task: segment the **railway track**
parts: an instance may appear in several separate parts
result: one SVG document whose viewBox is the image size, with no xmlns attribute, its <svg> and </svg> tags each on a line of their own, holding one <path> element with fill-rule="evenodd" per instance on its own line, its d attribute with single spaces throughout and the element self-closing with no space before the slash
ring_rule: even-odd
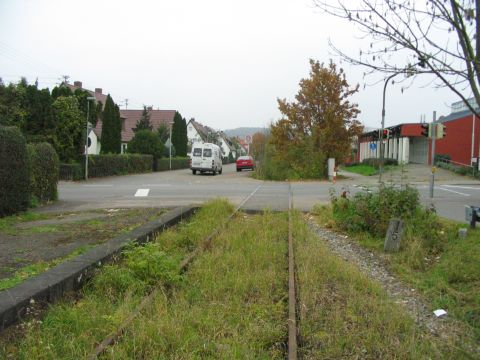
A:
<svg viewBox="0 0 480 360">
<path fill-rule="evenodd" d="M 297 314 L 295 274 L 294 241 L 292 231 L 292 212 L 293 208 L 292 191 L 289 183 L 288 188 L 288 253 L 288 317 L 287 322 L 288 326 L 287 357 L 290 360 L 296 360 L 298 348 L 297 337 L 298 333 L 297 322 Z M 90 360 L 96 359 L 100 356 L 112 345 L 119 339 L 133 321 L 140 315 L 143 310 L 149 306 L 162 289 L 158 286 L 151 291 L 119 326 L 104 339 L 96 345 L 94 351 L 86 358 Z M 222 224 L 215 229 L 201 242 L 199 246 L 182 261 L 179 268 L 179 272 L 182 273 L 186 271 L 195 258 L 211 245 L 213 239 L 220 233 L 239 211 L 247 209 L 246 204 L 257 194 L 264 184 L 263 182 L 245 198 L 226 219 Z"/>
</svg>

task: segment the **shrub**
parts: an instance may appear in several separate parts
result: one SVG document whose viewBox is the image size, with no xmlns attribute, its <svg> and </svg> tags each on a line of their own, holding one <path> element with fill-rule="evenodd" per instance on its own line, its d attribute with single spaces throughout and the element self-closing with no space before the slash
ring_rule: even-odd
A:
<svg viewBox="0 0 480 360">
<path fill-rule="evenodd" d="M 84 170 L 83 166 L 79 163 L 74 163 L 72 164 L 60 164 L 59 167 L 59 179 L 62 180 L 72 180 L 72 181 L 84 179 Z"/>
<path fill-rule="evenodd" d="M 140 173 L 151 172 L 152 170 L 153 159 L 151 155 L 129 154 L 101 154 L 99 155 L 93 155 L 89 156 L 89 177 L 100 177 L 116 175 L 122 175 Z"/>
<path fill-rule="evenodd" d="M 0 216 L 4 216 L 13 214 L 17 212 L 26 210 L 30 201 L 28 156 L 25 139 L 17 127 L 6 127 L 0 126 Z"/>
<path fill-rule="evenodd" d="M 40 203 L 51 201 L 57 199 L 57 186 L 59 174 L 59 161 L 57 153 L 49 143 L 38 143 L 34 144 L 28 144 L 27 147 L 29 156 L 30 176 L 30 187 L 31 195 L 35 197 Z"/>
<path fill-rule="evenodd" d="M 189 168 L 190 164 L 189 162 L 189 158 L 172 158 L 172 170 L 182 169 L 186 169 Z M 168 158 L 164 158 L 160 159 L 157 159 L 157 164 L 156 171 L 166 171 L 170 169 L 170 159 Z"/>
<path fill-rule="evenodd" d="M 378 169 L 379 168 L 381 159 L 377 158 L 367 158 L 362 161 L 363 164 L 366 164 L 374 167 Z M 390 158 L 384 158 L 383 161 L 384 166 L 392 165 L 396 166 L 398 165 L 398 161 L 396 159 Z"/>
<path fill-rule="evenodd" d="M 448 163 L 451 159 L 450 155 L 448 154 L 435 154 L 435 163 Z"/>
<path fill-rule="evenodd" d="M 417 190 L 411 187 L 407 186 L 403 189 L 397 189 L 391 186 L 381 185 L 378 192 L 362 192 L 356 193 L 352 199 L 342 198 L 338 198 L 332 193 L 333 216 L 336 222 L 341 228 L 351 231 L 365 231 L 377 236 L 384 236 L 391 218 L 400 217 L 403 219 L 410 219 L 414 214 L 419 204 L 419 195 Z"/>
<path fill-rule="evenodd" d="M 164 150 L 164 146 L 160 139 L 156 134 L 149 130 L 140 130 L 135 133 L 133 138 L 128 145 L 127 152 L 131 154 L 147 154 L 151 155 L 155 158 L 159 158 L 162 157 Z"/>
</svg>

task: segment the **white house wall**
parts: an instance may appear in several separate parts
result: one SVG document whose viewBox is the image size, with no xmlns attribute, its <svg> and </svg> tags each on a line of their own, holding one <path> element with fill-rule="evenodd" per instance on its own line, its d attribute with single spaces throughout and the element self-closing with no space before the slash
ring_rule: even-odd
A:
<svg viewBox="0 0 480 360">
<path fill-rule="evenodd" d="M 391 158 L 396 159 L 400 164 L 401 162 L 408 163 L 409 161 L 409 137 L 404 137 L 402 138 L 394 138 L 384 142 L 384 158 Z M 359 158 L 360 162 L 368 158 L 380 158 L 380 149 L 381 141 L 369 141 L 360 143 L 359 149 L 360 153 Z M 376 150 L 371 150 L 371 144 L 376 144 Z"/>
</svg>

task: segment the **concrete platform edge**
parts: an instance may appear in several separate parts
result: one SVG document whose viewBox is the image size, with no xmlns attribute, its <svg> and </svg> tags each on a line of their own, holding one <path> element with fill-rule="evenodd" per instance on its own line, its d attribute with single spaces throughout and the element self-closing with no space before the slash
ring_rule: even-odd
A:
<svg viewBox="0 0 480 360">
<path fill-rule="evenodd" d="M 190 216 L 199 208 L 195 206 L 174 208 L 158 218 L 135 229 L 128 233 L 120 235 L 106 242 L 91 249 L 85 253 L 64 262 L 36 276 L 31 278 L 12 288 L 0 292 L 0 332 L 24 318 L 32 304 L 41 304 L 52 303 L 62 298 L 65 293 L 74 290 L 78 290 L 88 279 L 92 277 L 95 269 L 118 256 L 124 247 L 132 242 L 143 243 L 151 240 L 156 234 Z"/>
</svg>

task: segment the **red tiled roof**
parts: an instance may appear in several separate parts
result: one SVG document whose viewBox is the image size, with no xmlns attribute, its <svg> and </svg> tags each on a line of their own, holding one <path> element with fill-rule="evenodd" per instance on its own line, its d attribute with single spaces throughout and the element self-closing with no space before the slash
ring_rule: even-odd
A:
<svg viewBox="0 0 480 360">
<path fill-rule="evenodd" d="M 106 101 L 107 97 L 108 96 L 102 93 L 98 93 L 87 89 L 85 89 L 82 87 L 77 86 L 69 84 L 64 84 L 69 88 L 70 88 L 73 93 L 76 89 L 81 89 L 90 93 L 91 96 L 95 97 L 96 101 L 98 102 L 98 101 L 102 102 L 102 109 L 104 108 Z"/>
<path fill-rule="evenodd" d="M 120 110 L 121 117 L 125 119 L 125 130 L 122 130 L 122 142 L 127 142 L 131 140 L 134 135 L 133 128 L 135 128 L 138 121 L 141 117 L 143 110 Z M 174 118 L 176 110 L 149 110 L 150 118 L 150 122 L 153 128 L 153 132 L 157 130 L 161 124 L 166 124 L 169 129 L 171 123 L 172 125 Z"/>
<path fill-rule="evenodd" d="M 132 139 L 134 135 L 133 128 L 135 128 L 138 121 L 141 117 L 143 110 L 120 110 L 120 115 L 122 119 L 125 123 L 124 128 L 121 133 L 121 142 L 128 142 Z M 166 124 L 169 129 L 170 125 L 173 121 L 175 114 L 176 110 L 149 110 L 150 118 L 150 122 L 153 128 L 153 131 L 156 131 L 162 123 Z M 94 130 L 97 135 L 101 138 L 102 128 L 102 122 L 98 121 L 96 126 Z"/>
</svg>

